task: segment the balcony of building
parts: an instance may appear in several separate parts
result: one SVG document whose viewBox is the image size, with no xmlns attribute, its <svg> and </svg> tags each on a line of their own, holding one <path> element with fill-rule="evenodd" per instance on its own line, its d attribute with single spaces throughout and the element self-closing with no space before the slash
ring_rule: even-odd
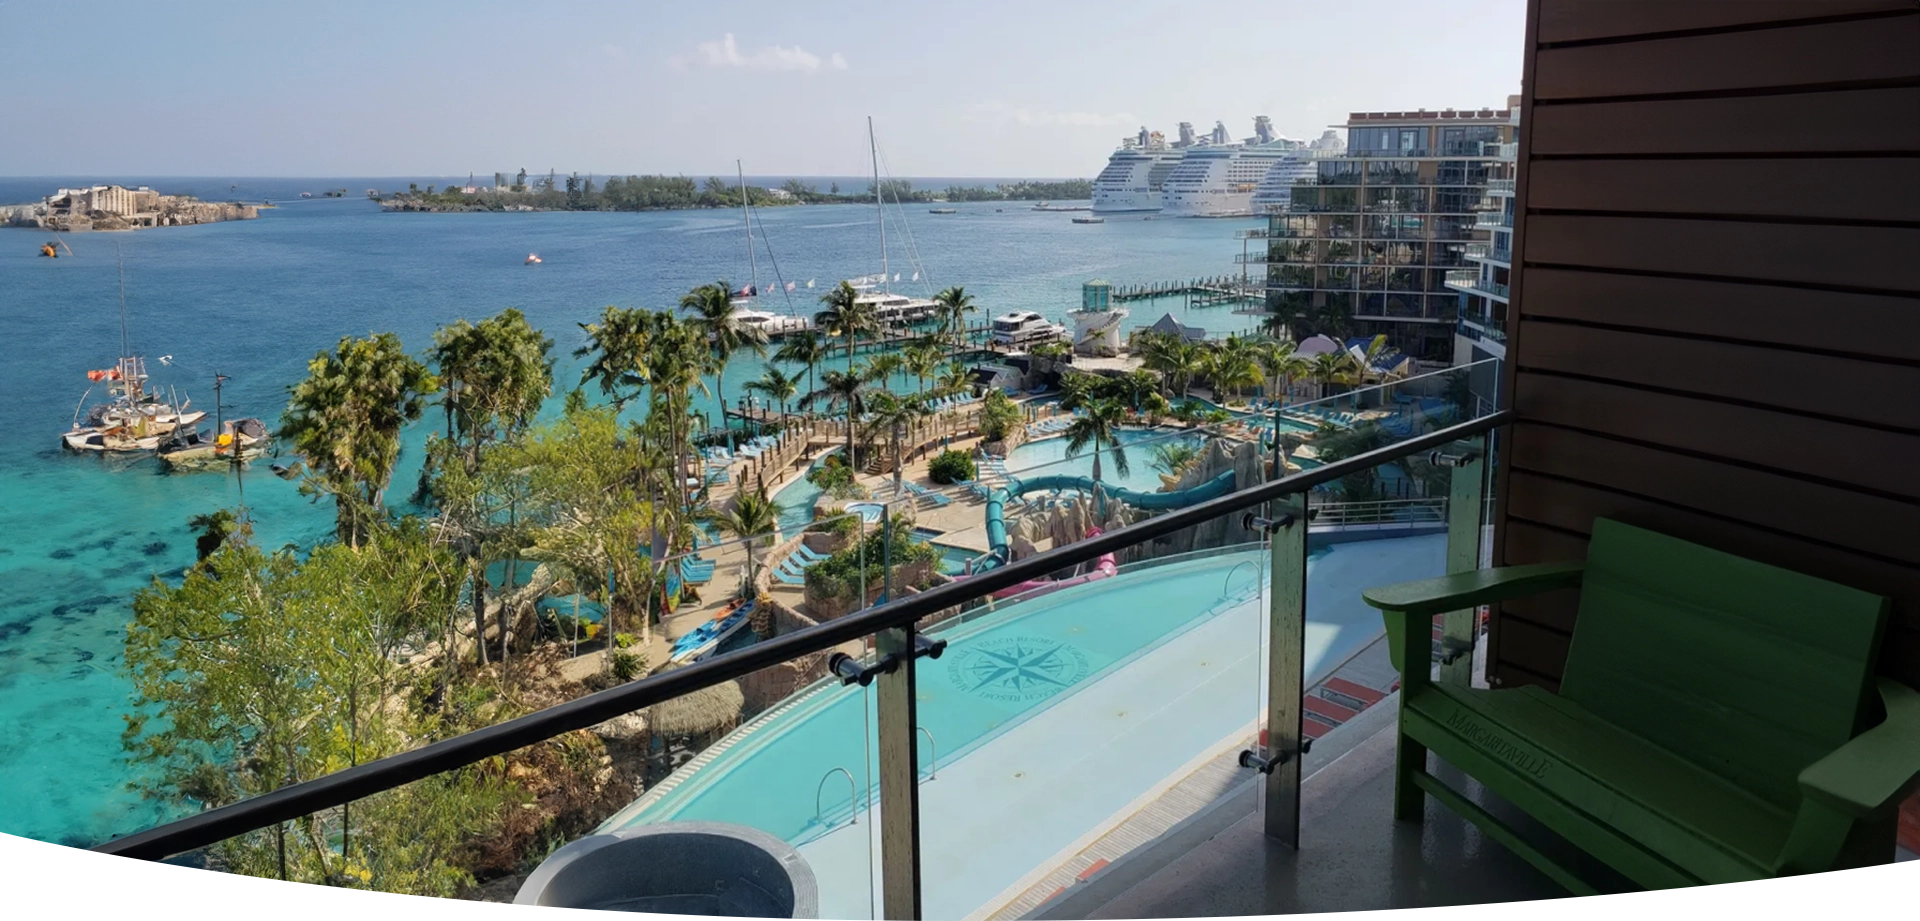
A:
<svg viewBox="0 0 1920 921">
<path fill-rule="evenodd" d="M 1477 230 L 1511 229 L 1512 216 L 1503 209 L 1488 208 L 1476 215 L 1473 227 Z"/>
</svg>

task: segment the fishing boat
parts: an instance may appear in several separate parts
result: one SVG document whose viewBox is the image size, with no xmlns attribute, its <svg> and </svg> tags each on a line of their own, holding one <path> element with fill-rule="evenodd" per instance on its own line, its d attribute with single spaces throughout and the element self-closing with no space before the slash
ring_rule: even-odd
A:
<svg viewBox="0 0 1920 921">
<path fill-rule="evenodd" d="M 87 371 L 88 380 L 106 386 L 109 401 L 87 408 L 84 423 L 80 415 L 92 388 L 83 394 L 70 429 L 61 436 L 63 446 L 75 451 L 123 453 L 156 451 L 180 428 L 194 426 L 208 414 L 190 408 L 191 400 L 162 400 L 156 389 L 149 388 L 145 359 L 131 353 L 122 273 L 121 300 L 122 355 L 113 368 Z"/>
<path fill-rule="evenodd" d="M 704 658 L 716 650 L 720 644 L 746 626 L 755 602 L 735 602 L 735 604 L 676 640 L 669 651 L 669 663 L 683 664 Z"/>
<path fill-rule="evenodd" d="M 197 427 L 177 430 L 159 450 L 159 459 L 171 468 L 179 470 L 200 470 L 228 466 L 236 461 L 245 462 L 264 456 L 268 453 L 270 437 L 264 422 L 257 418 L 243 418 L 218 424 L 218 434 L 211 439 L 204 438 Z"/>
</svg>

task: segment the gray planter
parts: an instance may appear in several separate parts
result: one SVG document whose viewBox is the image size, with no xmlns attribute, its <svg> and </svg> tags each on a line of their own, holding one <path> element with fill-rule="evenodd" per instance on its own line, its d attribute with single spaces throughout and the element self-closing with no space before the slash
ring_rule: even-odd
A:
<svg viewBox="0 0 1920 921">
<path fill-rule="evenodd" d="M 709 822 L 668 822 L 582 838 L 559 849 L 540 865 L 517 892 L 514 903 L 559 907 L 702 916 L 812 918 L 818 915 L 818 892 L 814 875 L 797 851 L 781 840 L 751 827 Z"/>
</svg>

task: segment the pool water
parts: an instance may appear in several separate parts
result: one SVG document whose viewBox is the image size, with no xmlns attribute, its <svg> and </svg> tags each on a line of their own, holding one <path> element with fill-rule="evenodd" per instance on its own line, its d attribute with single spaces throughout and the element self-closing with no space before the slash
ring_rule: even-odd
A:
<svg viewBox="0 0 1920 921">
<path fill-rule="evenodd" d="M 1172 429 L 1121 429 L 1116 434 L 1129 462 L 1129 472 L 1123 476 L 1116 470 L 1110 449 L 1101 448 L 1102 482 L 1138 492 L 1158 492 L 1161 488 L 1160 472 L 1152 464 L 1152 450 L 1155 445 L 1168 443 L 1201 444 L 1201 436 Z M 1014 477 L 1053 475 L 1092 476 L 1093 452 L 1090 446 L 1077 455 L 1069 458 L 1065 436 L 1025 442 L 1012 450 L 1006 461 L 1007 472 Z"/>
</svg>

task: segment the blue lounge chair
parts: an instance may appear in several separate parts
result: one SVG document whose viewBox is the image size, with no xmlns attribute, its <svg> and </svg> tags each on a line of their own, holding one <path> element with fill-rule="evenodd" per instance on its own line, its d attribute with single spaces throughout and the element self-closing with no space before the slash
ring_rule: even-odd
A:
<svg viewBox="0 0 1920 921">
<path fill-rule="evenodd" d="M 779 569 L 775 569 L 772 574 L 774 579 L 780 583 L 787 585 L 804 587 L 806 582 L 803 574 L 792 574 L 784 570 Z"/>
</svg>

